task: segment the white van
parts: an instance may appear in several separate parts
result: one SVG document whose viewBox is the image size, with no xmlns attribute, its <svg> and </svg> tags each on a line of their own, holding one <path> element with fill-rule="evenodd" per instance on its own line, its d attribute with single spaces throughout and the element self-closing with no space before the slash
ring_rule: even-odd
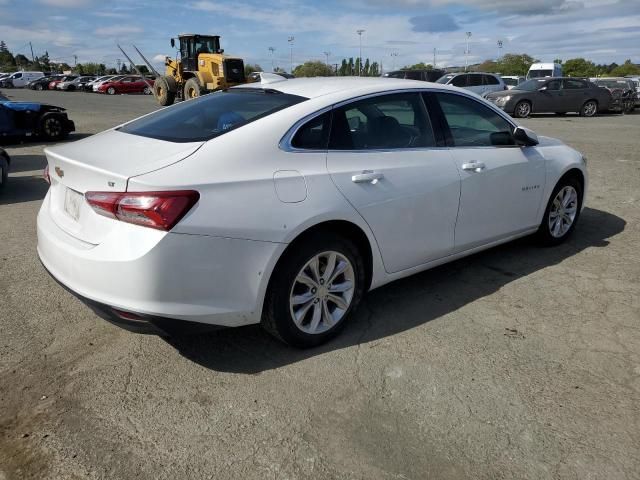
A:
<svg viewBox="0 0 640 480">
<path fill-rule="evenodd" d="M 562 65 L 557 63 L 535 63 L 531 65 L 531 66 L 527 74 L 527 79 L 549 77 L 563 77 Z"/>
<path fill-rule="evenodd" d="M 5 80 L 9 80 L 15 88 L 25 87 L 28 83 L 39 78 L 45 77 L 43 72 L 24 71 L 19 72 L 15 72 Z"/>
</svg>

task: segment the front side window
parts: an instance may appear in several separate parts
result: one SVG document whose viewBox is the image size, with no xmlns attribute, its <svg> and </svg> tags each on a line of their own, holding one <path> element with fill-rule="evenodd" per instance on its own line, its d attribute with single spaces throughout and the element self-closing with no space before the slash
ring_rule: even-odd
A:
<svg viewBox="0 0 640 480">
<path fill-rule="evenodd" d="M 583 89 L 587 88 L 587 85 L 585 81 L 574 79 L 565 79 L 564 82 L 564 88 L 567 89 Z"/>
<path fill-rule="evenodd" d="M 454 77 L 450 84 L 457 87 L 466 87 L 468 84 L 469 75 L 459 75 L 455 77 Z"/>
<path fill-rule="evenodd" d="M 515 145 L 512 135 L 512 125 L 491 109 L 472 99 L 459 95 L 443 93 L 436 93 L 435 96 L 439 103 L 449 127 L 454 147 L 475 147 Z"/>
<path fill-rule="evenodd" d="M 546 84 L 547 90 L 555 91 L 561 89 L 561 81 L 559 80 L 552 80 Z"/>
<path fill-rule="evenodd" d="M 209 140 L 305 100 L 307 98 L 283 93 L 273 90 L 267 90 L 252 88 L 239 88 L 226 90 L 206 95 L 153 113 L 124 125 L 119 131 L 135 135 L 173 142 L 196 142 Z"/>
<path fill-rule="evenodd" d="M 337 108 L 333 112 L 329 148 L 339 150 L 394 149 L 430 147 L 436 145 L 434 134 L 422 100 L 418 93 L 400 93 L 374 97 L 359 101 Z"/>
<path fill-rule="evenodd" d="M 476 74 L 471 74 L 469 75 L 468 76 L 468 86 L 480 86 L 483 84 L 482 75 Z"/>
</svg>

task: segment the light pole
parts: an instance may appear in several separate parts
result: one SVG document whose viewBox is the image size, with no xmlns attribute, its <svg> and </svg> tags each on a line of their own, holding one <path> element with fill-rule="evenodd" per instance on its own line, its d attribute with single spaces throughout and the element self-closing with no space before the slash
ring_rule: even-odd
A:
<svg viewBox="0 0 640 480">
<path fill-rule="evenodd" d="M 361 76 L 362 72 L 362 34 L 366 31 L 363 29 L 359 29 L 355 32 L 359 35 L 359 67 L 358 76 Z"/>
<path fill-rule="evenodd" d="M 288 38 L 288 42 L 290 45 L 290 72 L 292 75 L 293 71 L 293 50 L 294 40 L 295 40 L 294 36 L 289 36 Z"/>
<path fill-rule="evenodd" d="M 434 46 L 433 53 L 433 68 L 435 69 L 437 68 L 436 57 L 437 51 L 435 47 Z"/>
<path fill-rule="evenodd" d="M 498 39 L 497 44 L 499 51 L 499 55 L 498 59 L 500 58 L 502 49 L 503 47 L 503 40 Z"/>
<path fill-rule="evenodd" d="M 398 58 L 399 53 L 396 51 L 392 51 L 390 54 L 390 55 L 392 58 L 392 70 L 395 70 L 395 60 L 397 56 Z"/>
<path fill-rule="evenodd" d="M 326 57 L 326 63 L 328 67 L 329 65 L 329 58 L 331 54 L 331 52 L 327 51 L 323 52 L 323 53 Z"/>
<path fill-rule="evenodd" d="M 465 60 L 465 72 L 467 71 L 468 67 L 468 56 L 470 52 L 469 51 L 469 39 L 472 35 L 472 33 L 470 32 L 466 32 L 466 41 Z"/>
<path fill-rule="evenodd" d="M 275 47 L 270 46 L 268 49 L 270 51 L 271 57 L 272 69 L 272 73 L 275 69 L 274 60 L 274 51 L 276 50 Z"/>
</svg>

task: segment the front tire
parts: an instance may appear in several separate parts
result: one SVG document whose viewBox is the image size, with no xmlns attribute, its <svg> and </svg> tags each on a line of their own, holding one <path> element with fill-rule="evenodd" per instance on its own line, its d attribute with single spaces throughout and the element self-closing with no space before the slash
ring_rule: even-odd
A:
<svg viewBox="0 0 640 480">
<path fill-rule="evenodd" d="M 39 85 L 36 85 L 35 89 L 39 91 L 42 91 L 43 89 L 43 85 L 37 84 Z"/>
<path fill-rule="evenodd" d="M 48 113 L 43 115 L 39 122 L 39 131 L 42 136 L 48 140 L 59 140 L 65 138 L 68 134 L 65 129 L 62 116 L 56 113 Z"/>
<path fill-rule="evenodd" d="M 572 233 L 578 221 L 582 206 L 583 186 L 575 177 L 570 177 L 561 179 L 553 190 L 542 220 L 537 233 L 538 238 L 542 245 L 547 246 L 555 246 L 565 241 Z"/>
<path fill-rule="evenodd" d="M 519 118 L 526 118 L 530 116 L 531 112 L 531 104 L 527 101 L 521 101 L 516 104 L 514 111 L 514 117 Z"/>
<path fill-rule="evenodd" d="M 596 101 L 592 100 L 588 100 L 590 101 L 585 102 L 581 108 L 580 112 L 580 116 L 587 117 L 592 117 L 596 115 L 598 110 L 598 106 Z"/>
<path fill-rule="evenodd" d="M 107 90 L 107 94 L 111 95 L 115 95 L 117 93 L 115 88 L 113 87 L 109 87 Z"/>
<path fill-rule="evenodd" d="M 342 329 L 348 319 L 357 308 L 365 291 L 366 273 L 363 259 L 355 245 L 348 239 L 331 234 L 320 234 L 301 241 L 302 243 L 289 251 L 274 270 L 267 293 L 261 326 L 271 334 L 287 344 L 301 348 L 307 348 L 319 345 L 336 336 Z"/>
</svg>

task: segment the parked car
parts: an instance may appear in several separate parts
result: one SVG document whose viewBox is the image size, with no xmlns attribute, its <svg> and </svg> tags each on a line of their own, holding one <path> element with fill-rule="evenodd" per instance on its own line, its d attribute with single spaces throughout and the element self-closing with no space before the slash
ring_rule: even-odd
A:
<svg viewBox="0 0 640 480">
<path fill-rule="evenodd" d="M 524 76 L 501 76 L 502 79 L 508 89 L 512 89 L 521 83 L 522 83 L 526 80 Z"/>
<path fill-rule="evenodd" d="M 431 82 L 435 82 L 446 73 L 442 70 L 436 69 L 430 70 L 399 70 L 390 72 L 383 74 L 383 77 L 390 78 L 406 79 L 415 80 L 419 80 Z"/>
<path fill-rule="evenodd" d="M 9 156 L 4 149 L 0 148 L 0 193 L 4 188 L 8 179 L 8 175 L 11 161 Z"/>
<path fill-rule="evenodd" d="M 69 91 L 82 90 L 85 84 L 95 79 L 95 77 L 91 76 L 80 76 L 72 80 L 69 80 L 61 82 L 56 85 L 56 89 L 65 91 Z"/>
<path fill-rule="evenodd" d="M 105 79 L 98 82 L 95 82 L 92 87 L 92 91 L 94 92 L 98 92 L 99 91 L 99 87 L 103 84 L 110 81 L 114 81 L 112 82 L 118 81 L 125 77 L 124 75 L 112 75 Z"/>
<path fill-rule="evenodd" d="M 594 84 L 607 90 L 611 93 L 612 99 L 609 108 L 611 111 L 623 113 L 630 113 L 636 108 L 637 94 L 635 86 L 630 79 L 619 77 L 609 77 L 605 78 L 595 78 L 591 79 Z"/>
<path fill-rule="evenodd" d="M 102 76 L 99 76 L 88 82 L 84 85 L 83 89 L 90 92 L 93 91 L 93 88 L 97 83 L 105 81 L 115 77 L 115 75 L 106 75 Z"/>
<path fill-rule="evenodd" d="M 75 130 L 74 122 L 69 119 L 64 108 L 46 104 L 31 102 L 0 101 L 0 137 L 25 137 L 37 136 L 49 140 L 59 140 L 67 137 L 69 133 Z"/>
<path fill-rule="evenodd" d="M 590 117 L 594 116 L 600 111 L 608 111 L 611 101 L 611 94 L 607 91 L 584 79 L 565 77 L 559 78 L 537 78 L 529 80 L 508 91 L 491 93 L 485 98 L 516 118 L 524 118 L 533 113 L 550 113 L 564 114 L 568 112 L 577 112 L 582 116 Z"/>
<path fill-rule="evenodd" d="M 537 78 L 556 77 L 563 77 L 563 72 L 562 65 L 558 63 L 533 63 L 530 67 L 527 74 L 527 79 Z"/>
<path fill-rule="evenodd" d="M 64 76 L 57 78 L 53 80 L 49 83 L 48 88 L 50 90 L 54 90 L 56 89 L 58 84 L 64 82 L 71 81 L 77 78 L 79 76 L 75 75 L 64 75 Z"/>
<path fill-rule="evenodd" d="M 44 76 L 44 72 L 24 71 L 20 71 L 12 74 L 0 81 L 0 87 L 11 88 L 20 88 L 25 86 L 31 81 L 35 80 Z"/>
<path fill-rule="evenodd" d="M 437 83 L 444 84 L 467 89 L 479 95 L 487 94 L 493 92 L 507 90 L 507 87 L 499 75 L 488 73 L 451 73 L 444 76 L 437 80 Z"/>
<path fill-rule="evenodd" d="M 636 77 L 634 78 L 628 78 L 633 82 L 636 92 L 636 97 L 635 106 L 636 108 L 640 106 L 640 77 Z"/>
<path fill-rule="evenodd" d="M 64 77 L 61 75 L 51 75 L 49 76 L 42 77 L 32 81 L 27 84 L 27 88 L 34 90 L 44 90 L 48 89 L 48 86 L 50 82 L 58 80 Z"/>
<path fill-rule="evenodd" d="M 508 115 L 470 92 L 446 86 L 390 79 L 300 78 L 231 88 L 168 107 L 86 139 L 45 149 L 50 185 L 37 219 L 38 253 L 43 265 L 57 280 L 107 318 L 130 328 L 141 329 L 153 325 L 168 331 L 185 330 L 189 323 L 232 326 L 260 323 L 280 340 L 303 348 L 319 344 L 338 334 L 369 289 L 534 232 L 545 245 L 559 244 L 570 236 L 581 213 L 588 173 L 583 156 L 560 141 L 544 137 L 517 125 Z"/>
<path fill-rule="evenodd" d="M 101 84 L 97 90 L 100 93 L 105 93 L 111 95 L 128 93 L 143 93 L 148 95 L 152 93 L 152 89 L 140 76 L 125 76 L 119 79 L 113 79 Z M 147 78 L 146 80 L 153 86 L 153 79 Z"/>
</svg>

